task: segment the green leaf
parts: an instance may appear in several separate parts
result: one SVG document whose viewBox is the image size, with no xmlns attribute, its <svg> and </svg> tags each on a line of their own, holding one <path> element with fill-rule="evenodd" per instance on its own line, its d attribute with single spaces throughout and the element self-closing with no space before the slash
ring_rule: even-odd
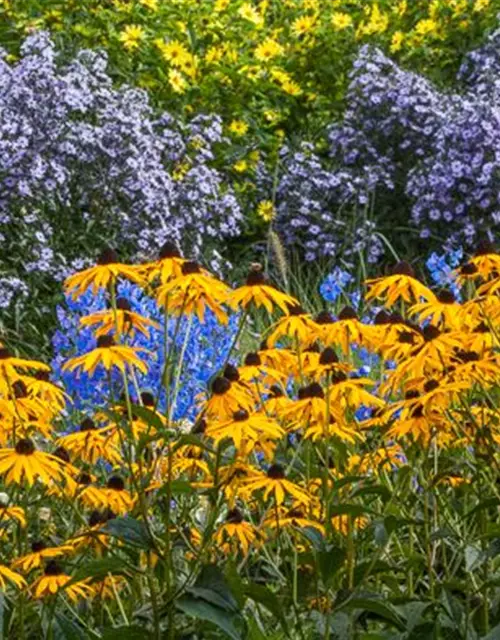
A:
<svg viewBox="0 0 500 640">
<path fill-rule="evenodd" d="M 108 628 L 104 629 L 101 636 L 102 640 L 115 640 L 119 638 L 121 640 L 147 640 L 153 637 L 151 633 L 147 631 L 144 627 L 135 625 L 131 626 L 124 626 Z"/>
<path fill-rule="evenodd" d="M 129 516 L 125 516 L 109 520 L 100 530 L 101 533 L 105 533 L 121 540 L 128 544 L 144 549 L 153 549 L 154 545 L 145 525 L 141 522 Z"/>
<path fill-rule="evenodd" d="M 232 614 L 226 610 L 209 603 L 204 600 L 196 598 L 187 594 L 176 600 L 175 605 L 177 609 L 195 618 L 212 622 L 228 636 L 234 640 L 241 640 L 241 636 L 236 627 L 235 622 L 238 618 L 237 614 Z"/>
<path fill-rule="evenodd" d="M 60 612 L 56 612 L 54 618 L 54 623 L 53 627 L 54 635 L 54 640 L 88 640 L 89 637 L 94 638 L 100 637 L 95 633 L 83 629 L 70 619 Z"/>
<path fill-rule="evenodd" d="M 401 631 L 404 631 L 406 627 L 404 620 L 395 607 L 391 603 L 375 598 L 356 598 L 347 602 L 345 606 L 341 606 L 343 610 L 347 609 L 352 610 L 358 609 L 372 614 L 386 621 Z"/>
<path fill-rule="evenodd" d="M 223 573 L 216 565 L 204 565 L 194 585 L 187 590 L 196 597 L 201 598 L 209 602 L 229 611 L 238 611 L 238 605 L 229 588 Z"/>
<path fill-rule="evenodd" d="M 103 580 L 108 574 L 119 575 L 127 575 L 127 571 L 125 567 L 123 559 L 115 557 L 110 557 L 91 561 L 85 563 L 85 565 L 78 567 L 69 584 L 89 578 L 96 580 Z"/>
<path fill-rule="evenodd" d="M 332 549 L 320 551 L 317 554 L 317 561 L 323 582 L 327 587 L 331 581 L 344 564 L 346 556 L 346 550 L 339 548 L 332 548 Z"/>
<path fill-rule="evenodd" d="M 500 505 L 500 498 L 488 498 L 477 505 L 473 509 L 466 513 L 464 517 L 467 518 L 481 511 L 492 507 L 496 507 Z"/>
<path fill-rule="evenodd" d="M 165 423 L 158 414 L 154 411 L 146 407 L 140 405 L 132 404 L 132 408 L 133 414 L 145 422 L 150 426 L 160 433 L 162 433 L 165 429 Z"/>
<path fill-rule="evenodd" d="M 325 549 L 325 541 L 324 537 L 320 531 L 314 527 L 304 527 L 299 530 L 300 534 L 302 534 L 313 546 L 315 550 L 320 551 Z"/>
<path fill-rule="evenodd" d="M 388 501 L 391 497 L 391 492 L 386 486 L 382 485 L 375 485 L 371 486 L 363 487 L 356 490 L 352 495 L 353 498 L 363 496 L 363 497 L 371 495 L 380 496 L 384 502 Z"/>
<path fill-rule="evenodd" d="M 244 586 L 244 594 L 250 599 L 260 604 L 276 617 L 279 621 L 288 636 L 288 628 L 286 620 L 283 613 L 282 605 L 276 595 L 265 586 L 252 583 L 250 583 Z"/>
<path fill-rule="evenodd" d="M 482 640 L 500 640 L 500 624 L 491 629 L 490 631 L 487 635 L 482 638 Z"/>
</svg>

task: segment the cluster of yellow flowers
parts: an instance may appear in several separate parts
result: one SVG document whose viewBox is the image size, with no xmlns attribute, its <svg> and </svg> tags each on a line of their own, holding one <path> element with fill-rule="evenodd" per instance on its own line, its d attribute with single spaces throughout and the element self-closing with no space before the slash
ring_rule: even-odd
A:
<svg viewBox="0 0 500 640">
<path fill-rule="evenodd" d="M 213 2 L 142 0 L 112 0 L 108 3 L 85 0 L 81 2 L 49 3 L 12 0 L 0 6 L 0 14 L 4 18 L 5 42 L 11 44 L 13 29 L 22 37 L 32 29 L 48 28 L 57 32 L 73 46 L 75 41 L 82 46 L 105 47 L 121 77 L 127 77 L 147 88 L 165 105 L 189 111 L 208 110 L 217 112 L 225 118 L 229 133 L 239 136 L 265 129 L 270 135 L 300 109 L 307 105 L 307 121 L 323 120 L 338 112 L 346 86 L 348 70 L 359 45 L 369 41 L 423 72 L 435 72 L 441 80 L 452 77 L 463 52 L 472 49 L 496 23 L 497 4 L 491 0 L 434 0 L 430 1 L 384 0 L 288 0 L 284 2 L 269 0 L 217 0 Z M 242 121 L 248 129 L 230 127 L 233 120 Z"/>
<path fill-rule="evenodd" d="M 116 516 L 128 515 L 144 525 L 154 544 L 148 567 L 155 581 L 154 565 L 163 563 L 172 581 L 178 564 L 194 559 L 257 558 L 270 545 L 288 543 L 301 550 L 309 548 L 302 530 L 311 528 L 328 540 L 362 531 L 371 520 L 365 513 L 348 514 L 341 509 L 351 490 L 350 484 L 392 474 L 406 462 L 415 443 L 422 449 L 486 452 L 500 440 L 500 418 L 491 400 L 500 381 L 500 256 L 486 244 L 456 272 L 466 299 L 460 304 L 449 290 L 432 291 L 417 279 L 410 265 L 398 262 L 390 275 L 367 281 L 366 301 L 383 303 L 372 324 L 364 323 L 352 307 L 344 307 L 335 320 L 326 310 L 314 316 L 303 309 L 295 298 L 271 285 L 258 264 L 252 266 L 245 285 L 232 289 L 195 262 L 183 258 L 172 243 L 166 243 L 157 261 L 136 266 L 121 263 L 113 250 L 104 251 L 97 264 L 68 278 L 65 289 L 74 297 L 104 289 L 109 293 L 110 307 L 81 319 L 83 326 L 95 327 L 95 349 L 66 361 L 65 368 L 93 375 L 97 368 L 118 371 L 123 380 L 123 396 L 83 420 L 78 431 L 66 434 L 64 421 L 65 393 L 50 381 L 48 366 L 14 356 L 5 346 L 0 349 L 0 480 L 7 499 L 0 506 L 3 546 L 0 585 L 27 589 L 34 598 L 45 598 L 63 590 L 70 599 L 115 597 L 118 591 L 132 588 L 122 576 L 77 580 L 63 570 L 61 562 L 77 564 L 104 555 L 121 557 L 123 546 L 110 524 Z M 136 331 L 147 335 L 154 323 L 134 312 L 127 301 L 116 297 L 118 279 L 130 280 L 152 295 L 168 317 L 196 315 L 202 321 L 208 308 L 225 324 L 229 313 L 240 312 L 240 331 L 251 314 L 265 314 L 274 319 L 257 349 L 246 354 L 239 366 L 228 361 L 199 400 L 198 415 L 186 437 L 184 427 L 173 420 L 171 402 L 160 412 L 155 396 L 139 389 L 135 372 L 147 369 L 140 349 L 126 344 Z M 51 508 L 59 544 L 47 544 L 33 528 L 33 509 Z M 382 365 L 374 378 L 358 376 L 353 343 L 380 355 Z M 443 474 L 450 491 L 468 475 Z M 175 376 L 165 370 L 159 383 L 175 390 Z M 173 370 L 182 369 L 182 355 Z M 186 516 L 201 511 L 202 518 Z"/>
</svg>

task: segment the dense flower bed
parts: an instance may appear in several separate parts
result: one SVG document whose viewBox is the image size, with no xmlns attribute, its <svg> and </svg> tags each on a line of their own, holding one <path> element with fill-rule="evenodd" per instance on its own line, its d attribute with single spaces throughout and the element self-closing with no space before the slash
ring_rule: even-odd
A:
<svg viewBox="0 0 500 640">
<path fill-rule="evenodd" d="M 129 246 L 145 255 L 158 249 L 167 238 L 183 242 L 193 255 L 205 254 L 216 270 L 225 263 L 213 244 L 238 233 L 242 216 L 240 207 L 224 175 L 212 166 L 214 146 L 222 140 L 222 127 L 219 117 L 198 116 L 185 123 L 165 113 L 158 115 L 153 112 L 146 92 L 130 87 L 114 89 L 106 69 L 106 60 L 96 52 L 82 51 L 70 62 L 62 62 L 47 34 L 39 33 L 27 39 L 23 46 L 21 60 L 11 65 L 4 56 L 0 62 L 0 237 L 3 249 L 0 258 L 0 303 L 3 309 L 10 303 L 15 289 L 26 295 L 26 282 L 30 284 L 32 293 L 52 279 L 61 280 L 74 268 L 82 267 L 81 255 L 92 257 L 107 243 L 117 239 L 125 252 Z"/>
<path fill-rule="evenodd" d="M 214 111 L 222 116 L 228 132 L 237 140 L 273 144 L 279 140 L 279 131 L 283 129 L 289 133 L 321 126 L 337 114 L 343 99 L 350 66 L 359 44 L 374 43 L 402 62 L 445 82 L 452 78 L 462 55 L 482 41 L 487 31 L 495 25 L 498 6 L 494 0 L 384 0 L 365 2 L 358 0 L 304 0 L 251 2 L 244 0 L 193 1 L 133 0 L 102 2 L 83 0 L 76 2 L 11 0 L 2 4 L 1 36 L 10 46 L 27 32 L 39 28 L 51 29 L 70 51 L 76 45 L 80 47 L 104 48 L 109 54 L 116 77 L 148 88 L 159 100 L 177 113 L 205 113 Z"/>
<path fill-rule="evenodd" d="M 65 287 L 84 335 L 65 361 L 55 360 L 56 371 L 82 376 L 83 399 L 72 381 L 66 392 L 53 381 L 48 365 L 19 357 L 3 344 L 0 349 L 0 523 L 3 531 L 0 564 L 4 632 L 10 637 L 116 637 L 175 638 L 186 636 L 245 638 L 382 637 L 495 637 L 500 623 L 498 600 L 498 446 L 500 423 L 497 407 L 499 382 L 500 257 L 489 243 L 483 243 L 472 257 L 462 258 L 459 252 L 430 258 L 427 264 L 437 282 L 449 281 L 454 288 L 432 290 L 416 278 L 411 265 L 399 261 L 389 275 L 365 281 L 365 298 L 345 292 L 350 278 L 341 271 L 321 286 L 324 298 L 341 305 L 314 316 L 268 281 L 260 265 L 253 264 L 245 284 L 232 289 L 196 262 L 182 258 L 174 244 L 168 242 L 154 261 L 137 265 L 124 264 L 111 249 L 104 250 L 96 264 L 67 278 Z M 213 374 L 209 380 L 196 338 L 192 354 L 188 326 L 205 339 Z M 75 331 L 72 319 L 61 317 L 64 329 Z M 256 337 L 252 332 L 267 318 L 267 327 Z M 374 356 L 371 369 L 361 351 Z M 189 401 L 177 400 L 187 386 Z"/>
<path fill-rule="evenodd" d="M 351 251 L 369 247 L 369 258 L 376 261 L 384 248 L 376 232 L 382 230 L 394 242 L 409 230 L 434 243 L 445 237 L 448 244 L 472 244 L 486 233 L 492 239 L 499 230 L 500 216 L 500 122 L 499 117 L 500 31 L 496 31 L 484 47 L 468 55 L 460 68 L 454 93 L 440 90 L 423 76 L 403 69 L 377 49 L 364 46 L 354 64 L 347 99 L 347 107 L 342 123 L 332 126 L 329 131 L 330 151 L 327 160 L 310 145 L 303 144 L 301 150 L 283 152 L 284 169 L 277 191 L 277 226 L 287 243 L 303 246 L 307 261 L 339 251 L 342 256 L 348 255 L 341 244 L 350 221 L 355 230 Z"/>
</svg>

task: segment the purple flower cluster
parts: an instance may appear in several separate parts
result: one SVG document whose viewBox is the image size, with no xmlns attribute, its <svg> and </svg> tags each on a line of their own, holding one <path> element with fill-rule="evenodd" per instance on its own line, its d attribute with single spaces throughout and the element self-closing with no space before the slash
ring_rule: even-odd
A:
<svg viewBox="0 0 500 640">
<path fill-rule="evenodd" d="M 107 60 L 102 53 L 82 51 L 69 63 L 60 62 L 48 34 L 38 33 L 25 40 L 18 63 L 10 64 L 4 52 L 0 56 L 0 237 L 3 247 L 0 268 L 3 273 L 14 272 L 25 278 L 30 274 L 43 274 L 59 279 L 83 264 L 81 257 L 92 257 L 105 244 L 119 245 L 130 255 L 131 248 L 139 247 L 142 254 L 150 254 L 167 239 L 176 240 L 191 255 L 197 257 L 211 249 L 211 241 L 238 234 L 242 216 L 236 198 L 221 172 L 213 168 L 214 146 L 223 140 L 221 121 L 216 117 L 198 116 L 186 124 L 166 114 L 156 117 L 145 92 L 127 87 L 115 89 L 106 71 Z M 24 274 L 10 258 L 23 252 Z M 222 260 L 218 253 L 211 252 L 212 268 L 221 268 Z"/>
<path fill-rule="evenodd" d="M 422 238 L 446 239 L 449 247 L 459 244 L 472 244 L 479 236 L 488 235 L 492 238 L 500 223 L 500 31 L 492 35 L 485 46 L 467 56 L 459 72 L 456 93 L 442 92 L 423 76 L 402 69 L 379 50 L 368 46 L 362 47 L 353 67 L 343 121 L 329 128 L 328 135 L 330 147 L 326 157 L 319 156 L 310 145 L 303 144 L 299 151 L 284 150 L 282 156 L 283 173 L 277 188 L 278 226 L 287 244 L 302 245 L 307 261 L 344 252 L 343 241 L 348 240 L 352 251 L 368 248 L 368 259 L 374 262 L 383 250 L 375 229 L 387 228 L 393 240 L 395 224 L 406 228 L 411 224 Z M 374 198 L 377 218 L 369 220 L 365 214 Z"/>
<path fill-rule="evenodd" d="M 355 256 L 361 251 L 368 251 L 368 262 L 376 262 L 383 251 L 382 243 L 374 233 L 375 225 L 368 217 L 370 193 L 379 181 L 389 178 L 383 166 L 371 167 L 355 176 L 347 171 L 332 169 L 331 164 L 322 160 L 311 144 L 303 143 L 299 151 L 294 151 L 286 147 L 281 152 L 281 162 L 284 169 L 277 188 L 277 229 L 287 245 L 302 249 L 306 261 L 313 261 L 319 258 L 333 258 L 341 254 L 344 258 Z"/>
<path fill-rule="evenodd" d="M 500 31 L 492 36 L 485 48 L 468 55 L 458 76 L 464 90 L 454 93 L 444 93 L 423 77 L 400 68 L 377 49 L 363 47 L 354 65 L 347 99 L 348 104 L 343 123 L 330 130 L 331 155 L 341 159 L 344 168 L 355 176 L 368 166 L 383 167 L 387 173 L 377 186 L 392 189 L 398 201 L 407 198 L 411 207 L 411 219 L 423 238 L 445 234 L 450 246 L 462 240 L 469 244 L 482 234 L 493 235 L 500 222 L 500 113 L 498 109 L 500 74 Z"/>
</svg>

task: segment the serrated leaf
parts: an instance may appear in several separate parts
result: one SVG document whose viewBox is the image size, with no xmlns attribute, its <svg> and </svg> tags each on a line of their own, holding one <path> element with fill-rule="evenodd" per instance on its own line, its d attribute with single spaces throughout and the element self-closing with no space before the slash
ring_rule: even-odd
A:
<svg viewBox="0 0 500 640">
<path fill-rule="evenodd" d="M 228 636 L 234 640 L 241 640 L 241 636 L 236 627 L 235 622 L 238 618 L 237 614 L 232 614 L 226 610 L 216 606 L 204 600 L 196 598 L 190 595 L 185 595 L 178 599 L 175 603 L 176 608 L 186 614 L 198 619 L 212 622 Z"/>
</svg>

